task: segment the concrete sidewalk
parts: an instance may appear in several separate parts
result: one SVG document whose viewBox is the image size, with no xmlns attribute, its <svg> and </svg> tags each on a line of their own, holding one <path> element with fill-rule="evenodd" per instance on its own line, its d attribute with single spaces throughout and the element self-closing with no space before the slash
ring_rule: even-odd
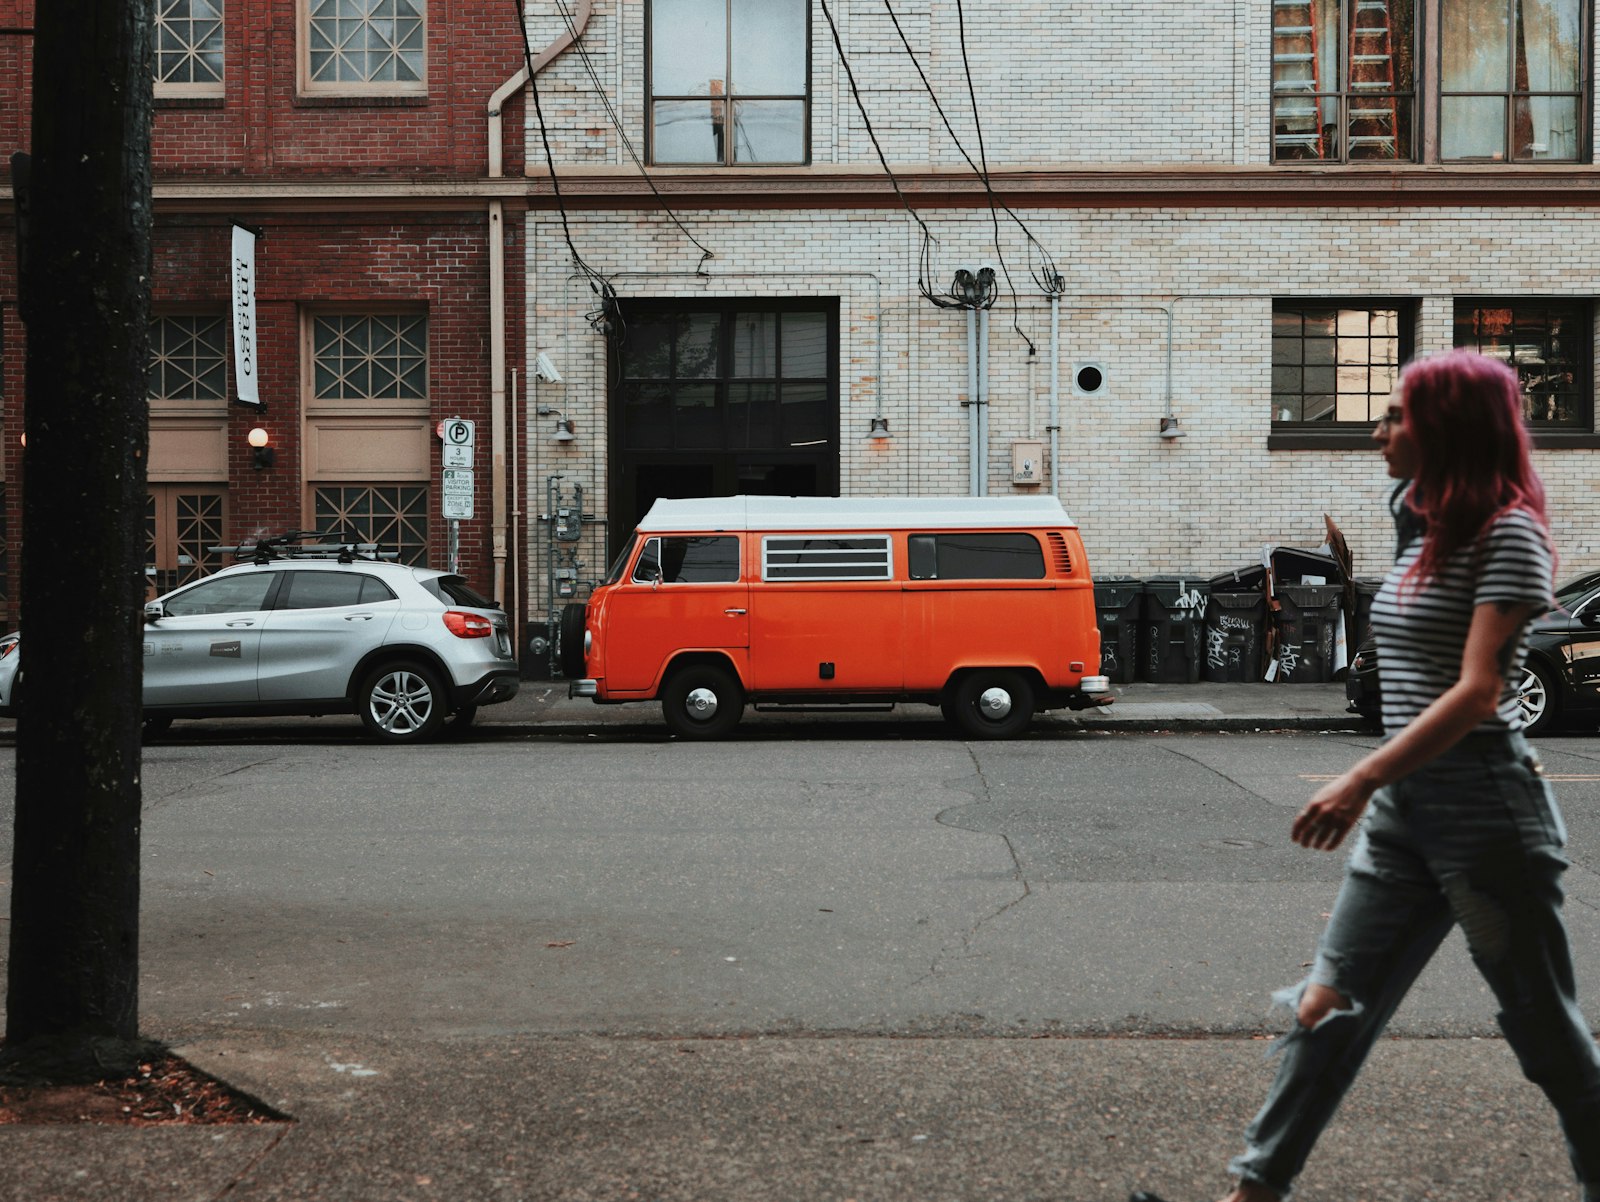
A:
<svg viewBox="0 0 1600 1202">
<path fill-rule="evenodd" d="M 243 1030 L 208 1032 L 180 1050 L 191 1062 L 289 1113 L 296 1121 L 257 1127 L 0 1127 L 0 1197 L 12 1202 L 304 1202 L 423 1202 L 1123 1202 L 1132 1188 L 1150 1188 L 1172 1202 L 1211 1202 L 1226 1191 L 1225 1166 L 1273 1071 L 1258 1039 L 1071 1038 L 469 1038 L 447 1041 Z M 1577 1198 L 1552 1114 L 1499 1040 L 1385 1040 L 1297 1183 L 1296 1202 L 1553 1202 Z"/>
<path fill-rule="evenodd" d="M 1052 711 L 1035 718 L 1038 725 L 1077 729 L 1254 731 L 1276 729 L 1319 730 L 1376 730 L 1348 710 L 1343 682 L 1303 684 L 1229 683 L 1162 684 L 1137 682 L 1112 686 L 1116 699 L 1112 705 L 1081 711 Z M 589 698 L 568 698 L 566 681 L 524 680 L 516 699 L 480 710 L 477 721 L 484 726 L 548 729 L 623 724 L 658 725 L 662 722 L 657 702 L 598 705 Z M 766 712 L 747 708 L 742 724 L 860 721 L 928 722 L 942 727 L 942 720 L 934 706 L 902 705 L 885 712 Z"/>
</svg>

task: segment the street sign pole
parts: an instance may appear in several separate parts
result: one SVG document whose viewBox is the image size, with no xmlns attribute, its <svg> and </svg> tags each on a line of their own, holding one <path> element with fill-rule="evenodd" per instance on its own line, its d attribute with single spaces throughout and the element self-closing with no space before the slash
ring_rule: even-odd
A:
<svg viewBox="0 0 1600 1202">
<path fill-rule="evenodd" d="M 448 570 L 455 574 L 459 569 L 459 541 L 460 521 L 473 519 L 475 422 L 453 417 L 438 422 L 437 432 L 443 443 L 441 461 L 441 511 L 448 524 Z"/>
</svg>

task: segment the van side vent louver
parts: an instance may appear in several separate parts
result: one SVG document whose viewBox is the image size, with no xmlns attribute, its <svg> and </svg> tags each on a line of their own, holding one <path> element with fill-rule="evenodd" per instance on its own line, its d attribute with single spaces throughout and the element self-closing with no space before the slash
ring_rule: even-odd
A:
<svg viewBox="0 0 1600 1202">
<path fill-rule="evenodd" d="M 1059 533 L 1051 532 L 1048 537 L 1051 548 L 1054 567 L 1057 574 L 1062 575 L 1070 575 L 1072 568 L 1071 559 L 1063 536 Z"/>
</svg>

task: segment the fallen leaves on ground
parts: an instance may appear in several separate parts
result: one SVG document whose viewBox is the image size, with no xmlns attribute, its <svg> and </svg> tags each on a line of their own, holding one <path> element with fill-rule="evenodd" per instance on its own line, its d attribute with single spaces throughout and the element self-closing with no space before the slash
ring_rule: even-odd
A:
<svg viewBox="0 0 1600 1202">
<path fill-rule="evenodd" d="M 178 1057 L 171 1055 L 143 1064 L 129 1077 L 82 1085 L 0 1086 L 0 1124 L 77 1124 L 143 1126 L 170 1124 L 260 1124 L 286 1120 L 264 1105 L 199 1071 Z"/>
</svg>

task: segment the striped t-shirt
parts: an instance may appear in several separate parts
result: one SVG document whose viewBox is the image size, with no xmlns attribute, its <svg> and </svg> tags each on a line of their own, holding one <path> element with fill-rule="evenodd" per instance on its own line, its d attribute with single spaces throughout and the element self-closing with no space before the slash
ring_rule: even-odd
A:
<svg viewBox="0 0 1600 1202">
<path fill-rule="evenodd" d="M 1551 551 L 1542 528 L 1531 514 L 1519 508 L 1499 517 L 1476 543 L 1459 549 L 1432 578 L 1419 586 L 1415 577 L 1403 586 L 1400 582 L 1420 554 L 1425 540 L 1417 537 L 1402 552 L 1373 602 L 1371 618 L 1377 642 L 1383 725 L 1390 734 L 1402 728 L 1460 679 L 1464 646 L 1475 607 L 1483 603 L 1506 602 L 1527 606 L 1540 613 L 1553 606 Z M 1495 715 L 1476 728 L 1481 731 L 1516 730 L 1523 725 L 1516 698 L 1527 648 L 1528 624 L 1523 624 Z"/>
</svg>

